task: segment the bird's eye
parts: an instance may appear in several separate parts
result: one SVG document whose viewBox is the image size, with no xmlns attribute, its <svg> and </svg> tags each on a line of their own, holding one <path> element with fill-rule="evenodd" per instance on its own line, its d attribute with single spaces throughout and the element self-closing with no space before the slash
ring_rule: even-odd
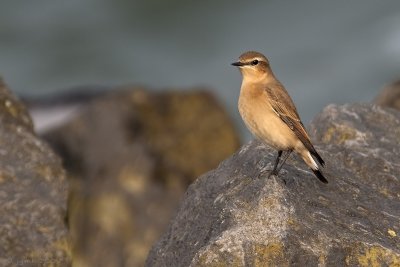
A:
<svg viewBox="0 0 400 267">
<path fill-rule="evenodd" d="M 257 60 L 253 60 L 251 63 L 251 65 L 255 66 L 256 65 L 260 62 Z"/>
</svg>

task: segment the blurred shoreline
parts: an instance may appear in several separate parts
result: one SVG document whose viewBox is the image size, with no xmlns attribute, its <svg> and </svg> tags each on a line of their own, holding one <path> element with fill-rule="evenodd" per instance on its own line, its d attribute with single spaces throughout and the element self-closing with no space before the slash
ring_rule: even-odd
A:
<svg viewBox="0 0 400 267">
<path fill-rule="evenodd" d="M 34 123 L 35 130 L 39 135 L 51 129 L 59 126 L 65 123 L 74 117 L 82 107 L 93 99 L 102 95 L 110 91 L 111 87 L 99 86 L 91 85 L 93 86 L 80 86 L 51 95 L 43 96 L 24 96 L 20 97 L 21 100 L 27 107 Z"/>
</svg>

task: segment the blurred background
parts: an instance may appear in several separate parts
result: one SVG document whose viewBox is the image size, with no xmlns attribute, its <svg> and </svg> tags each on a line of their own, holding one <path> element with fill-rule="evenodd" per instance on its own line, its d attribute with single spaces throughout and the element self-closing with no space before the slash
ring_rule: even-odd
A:
<svg viewBox="0 0 400 267">
<path fill-rule="evenodd" d="M 372 0 L 324 1 L 307 0 L 289 3 L 280 1 L 215 1 L 151 0 L 147 1 L 107 0 L 73 0 L 60 2 L 47 0 L 34 1 L 5 1 L 0 10 L 0 74 L 19 96 L 48 96 L 71 90 L 77 86 L 92 85 L 106 88 L 124 84 L 140 84 L 156 90 L 171 88 L 186 90 L 201 85 L 212 89 L 227 108 L 245 140 L 250 138 L 239 117 L 236 107 L 241 78 L 239 72 L 230 65 L 245 50 L 257 50 L 267 55 L 278 78 L 284 83 L 295 102 L 305 124 L 328 103 L 345 103 L 371 100 L 382 86 L 399 77 L 400 49 L 400 2 L 395 0 L 376 1 Z"/>
<path fill-rule="evenodd" d="M 216 1 L 150 0 L 144 1 L 112 0 L 76 0 L 62 1 L 38 0 L 34 1 L 3 1 L 0 11 L 0 74 L 11 89 L 27 103 L 39 133 L 61 157 L 68 176 L 69 194 L 64 225 L 71 237 L 71 260 L 75 266 L 143 266 L 149 249 L 165 231 L 188 186 L 201 175 L 214 168 L 251 138 L 236 109 L 241 82 L 240 72 L 231 65 L 246 50 L 257 50 L 269 57 L 274 72 L 291 94 L 305 125 L 329 103 L 370 102 L 384 86 L 400 78 L 400 0 L 310 1 L 238 1 L 226 0 Z M 394 95 L 387 93 L 380 99 L 386 103 Z"/>
</svg>

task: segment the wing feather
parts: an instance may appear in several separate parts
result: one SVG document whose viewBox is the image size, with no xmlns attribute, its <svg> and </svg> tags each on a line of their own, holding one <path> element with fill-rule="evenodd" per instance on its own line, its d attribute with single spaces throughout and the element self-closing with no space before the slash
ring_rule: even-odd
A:
<svg viewBox="0 0 400 267">
<path fill-rule="evenodd" d="M 284 87 L 280 84 L 275 84 L 272 86 L 268 86 L 265 88 L 265 92 L 267 95 L 273 110 L 279 117 L 295 134 L 311 154 L 317 158 L 321 165 L 324 165 L 324 161 L 322 159 L 316 151 L 311 142 L 307 132 L 302 122 L 301 121 L 296 108 L 292 100 L 287 92 Z M 280 90 L 275 89 L 279 85 Z"/>
</svg>

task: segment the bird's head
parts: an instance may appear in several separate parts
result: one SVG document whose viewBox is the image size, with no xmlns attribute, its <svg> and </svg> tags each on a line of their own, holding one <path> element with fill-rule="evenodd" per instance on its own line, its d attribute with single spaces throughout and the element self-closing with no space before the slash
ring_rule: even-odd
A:
<svg viewBox="0 0 400 267">
<path fill-rule="evenodd" d="M 253 51 L 249 51 L 244 53 L 240 56 L 238 61 L 230 64 L 238 67 L 242 74 L 244 79 L 249 79 L 256 80 L 264 78 L 268 76 L 271 72 L 271 71 L 268 59 L 262 54 L 258 52 Z"/>
</svg>

